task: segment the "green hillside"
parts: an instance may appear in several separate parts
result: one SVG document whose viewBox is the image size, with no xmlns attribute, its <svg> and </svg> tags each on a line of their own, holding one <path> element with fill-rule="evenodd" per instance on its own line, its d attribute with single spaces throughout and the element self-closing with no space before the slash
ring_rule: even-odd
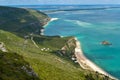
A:
<svg viewBox="0 0 120 80">
<path fill-rule="evenodd" d="M 7 8 L 9 7 L 0 7 L 0 29 L 2 29 L 6 31 L 13 32 L 17 33 L 16 32 L 18 33 L 16 34 L 20 33 L 20 35 L 23 34 L 23 35 L 31 33 L 38 33 L 41 31 L 39 30 L 43 28 L 42 26 L 48 22 L 50 20 L 48 16 L 45 14 L 41 12 L 33 10 L 25 9 L 9 8 L 11 7 Z"/>
<path fill-rule="evenodd" d="M 23 57 L 15 53 L 9 52 L 4 52 L 0 51 L 0 80 L 39 80 L 39 79 L 35 73 L 34 73 L 29 64 L 25 61 L 24 61 Z"/>
<path fill-rule="evenodd" d="M 75 46 L 73 37 L 67 37 L 61 38 L 58 36 L 48 37 L 50 36 L 44 36 L 38 35 L 40 30 L 40 29 L 44 28 L 42 26 L 46 24 L 49 20 L 50 18 L 45 14 L 41 12 L 33 10 L 24 9 L 14 8 L 4 7 L 0 7 L 0 42 L 3 43 L 4 43 L 4 47 L 6 48 L 7 52 L 4 52 L 0 51 L 0 80 L 112 80 L 108 77 L 103 75 L 96 72 L 85 70 L 84 70 L 80 67 L 78 63 L 73 63 L 75 62 L 71 60 L 71 56 L 73 55 L 74 49 Z M 32 75 L 32 76 L 27 73 L 26 70 L 21 69 L 19 69 L 24 66 L 29 70 L 36 74 L 37 75 Z M 67 49 L 64 54 L 58 53 L 60 52 L 62 47 L 65 47 L 63 46 L 67 46 Z M 71 44 L 67 42 L 70 40 L 72 39 Z M 32 23 L 35 23 L 35 25 L 30 24 Z M 32 36 L 31 34 L 32 32 Z"/>
</svg>

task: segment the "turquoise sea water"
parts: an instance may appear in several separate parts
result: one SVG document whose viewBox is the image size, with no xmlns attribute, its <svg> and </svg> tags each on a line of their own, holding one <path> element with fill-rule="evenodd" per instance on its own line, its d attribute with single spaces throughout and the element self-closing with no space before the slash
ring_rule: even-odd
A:
<svg viewBox="0 0 120 80">
<path fill-rule="evenodd" d="M 104 70 L 110 74 L 120 79 L 120 10 L 119 5 L 115 6 L 109 5 L 111 6 L 101 5 L 97 6 L 93 5 L 95 6 L 33 6 L 30 8 L 34 9 L 41 10 L 53 18 L 59 18 L 56 20 L 52 21 L 46 26 L 45 31 L 45 35 L 54 36 L 54 35 L 67 36 L 74 36 L 78 38 L 78 39 L 81 43 L 82 49 L 86 57 L 88 58 Z M 106 40 L 112 43 L 112 45 L 110 46 L 104 46 L 99 43 L 102 41 L 103 41 Z M 29 7 L 31 6 L 26 6 Z"/>
</svg>

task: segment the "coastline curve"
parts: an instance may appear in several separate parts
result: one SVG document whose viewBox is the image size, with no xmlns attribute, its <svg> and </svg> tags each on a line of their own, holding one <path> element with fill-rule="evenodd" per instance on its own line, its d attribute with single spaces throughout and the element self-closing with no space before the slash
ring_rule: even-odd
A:
<svg viewBox="0 0 120 80">
<path fill-rule="evenodd" d="M 119 80 L 108 73 L 103 70 L 91 61 L 83 54 L 81 47 L 80 41 L 78 41 L 78 39 L 76 37 L 74 38 L 76 42 L 75 53 L 74 53 L 80 66 L 84 69 L 92 70 L 96 72 L 97 70 L 97 72 L 110 77 L 111 78 L 115 80 Z"/>
</svg>

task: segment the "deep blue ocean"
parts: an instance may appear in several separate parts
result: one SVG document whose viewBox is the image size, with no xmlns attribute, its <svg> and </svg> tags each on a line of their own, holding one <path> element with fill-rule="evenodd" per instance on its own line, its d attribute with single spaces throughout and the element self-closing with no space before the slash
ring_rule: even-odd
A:
<svg viewBox="0 0 120 80">
<path fill-rule="evenodd" d="M 45 30 L 45 35 L 54 36 L 54 35 L 67 36 L 74 36 L 78 38 L 78 39 L 81 43 L 82 49 L 86 57 L 88 58 L 97 65 L 104 70 L 110 74 L 120 79 L 120 5 L 75 5 L 69 5 L 67 6 L 63 5 L 57 6 L 59 5 L 51 5 L 47 6 L 41 5 L 33 5 L 35 6 L 30 5 L 26 6 L 22 5 L 23 6 L 18 6 L 16 7 L 21 7 L 30 8 L 42 11 L 49 15 L 52 18 L 57 18 L 49 23 L 46 27 Z M 100 43 L 105 40 L 106 40 L 112 43 L 112 45 L 110 46 L 105 46 L 100 44 Z"/>
</svg>

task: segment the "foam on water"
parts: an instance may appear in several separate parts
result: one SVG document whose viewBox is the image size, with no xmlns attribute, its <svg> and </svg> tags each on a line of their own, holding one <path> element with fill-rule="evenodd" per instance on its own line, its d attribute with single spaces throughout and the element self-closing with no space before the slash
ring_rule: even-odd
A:
<svg viewBox="0 0 120 80">
<path fill-rule="evenodd" d="M 60 18 L 51 18 L 50 22 L 51 20 L 51 22 L 59 19 Z"/>
<path fill-rule="evenodd" d="M 87 22 L 76 20 L 66 20 L 64 21 L 70 22 L 74 24 L 76 24 L 82 27 L 87 27 L 85 28 L 92 27 L 93 27 L 93 24 Z"/>
<path fill-rule="evenodd" d="M 44 28 L 48 26 L 50 22 L 52 22 L 58 20 L 60 18 L 51 18 L 51 19 L 47 24 L 43 26 Z"/>
</svg>

